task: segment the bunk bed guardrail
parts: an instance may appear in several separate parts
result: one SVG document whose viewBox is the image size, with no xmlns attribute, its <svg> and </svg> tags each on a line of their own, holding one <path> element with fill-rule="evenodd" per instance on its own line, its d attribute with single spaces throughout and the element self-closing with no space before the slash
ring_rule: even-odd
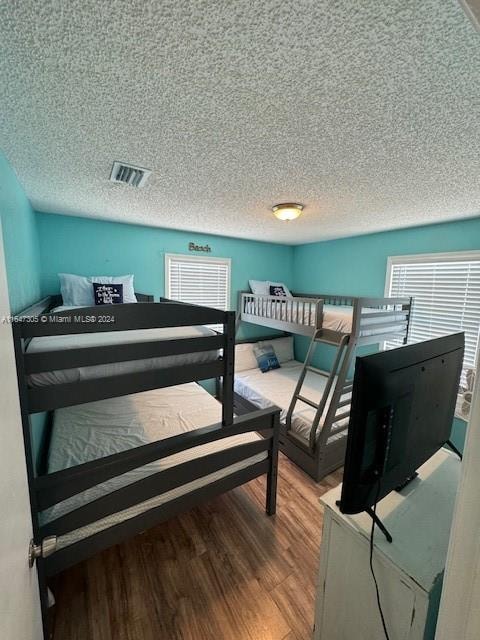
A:
<svg viewBox="0 0 480 640">
<path fill-rule="evenodd" d="M 223 349 L 223 358 L 215 361 L 102 377 L 100 385 L 96 379 L 53 384 L 39 387 L 25 387 L 26 400 L 30 413 L 34 413 L 188 382 L 220 377 L 224 378 L 225 394 L 223 422 L 230 425 L 233 418 L 232 404 L 228 395 L 228 389 L 233 386 L 234 336 L 235 312 L 225 311 L 171 302 L 167 303 L 141 303 L 78 308 L 54 314 L 50 312 L 36 316 L 24 314 L 12 325 L 18 352 L 17 365 L 25 375 L 62 369 L 132 361 L 149 358 Z M 140 342 L 29 353 L 25 347 L 32 338 L 41 337 L 202 325 L 223 324 L 223 333 L 209 336 Z M 110 316 L 114 318 L 114 322 L 103 321 Z"/>
<path fill-rule="evenodd" d="M 237 326 L 242 321 L 265 326 L 301 335 L 312 336 L 321 330 L 324 342 L 337 345 L 345 332 L 323 328 L 323 316 L 325 307 L 353 307 L 352 328 L 348 335 L 357 339 L 357 345 L 372 343 L 371 335 L 381 336 L 379 341 L 407 332 L 412 303 L 412 298 L 402 297 L 387 298 L 344 296 L 343 295 L 294 293 L 292 297 L 283 297 L 255 294 L 243 291 L 239 293 Z"/>
<path fill-rule="evenodd" d="M 254 294 L 241 291 L 239 295 L 238 312 L 238 321 L 251 322 L 257 324 L 284 331 L 288 331 L 309 336 L 321 327 L 323 300 L 304 296 L 297 296 L 286 298 L 275 296 Z"/>
</svg>

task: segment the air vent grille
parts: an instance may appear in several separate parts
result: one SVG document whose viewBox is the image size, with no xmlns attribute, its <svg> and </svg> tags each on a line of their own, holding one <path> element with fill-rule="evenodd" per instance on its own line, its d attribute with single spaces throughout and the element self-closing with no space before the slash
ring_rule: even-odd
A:
<svg viewBox="0 0 480 640">
<path fill-rule="evenodd" d="M 124 184 L 138 188 L 144 186 L 152 171 L 146 169 L 115 161 L 113 164 L 110 179 L 111 182 Z"/>
</svg>

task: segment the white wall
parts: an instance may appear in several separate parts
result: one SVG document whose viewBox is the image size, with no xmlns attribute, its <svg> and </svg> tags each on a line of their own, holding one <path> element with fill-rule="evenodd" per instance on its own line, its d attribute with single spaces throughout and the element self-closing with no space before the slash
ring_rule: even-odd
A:
<svg viewBox="0 0 480 640">
<path fill-rule="evenodd" d="M 452 529 L 441 603 L 437 627 L 436 640 L 479 640 L 480 636 L 480 374 L 477 378 L 475 394 L 473 400 L 471 417 L 465 445 L 463 466 Z"/>
</svg>

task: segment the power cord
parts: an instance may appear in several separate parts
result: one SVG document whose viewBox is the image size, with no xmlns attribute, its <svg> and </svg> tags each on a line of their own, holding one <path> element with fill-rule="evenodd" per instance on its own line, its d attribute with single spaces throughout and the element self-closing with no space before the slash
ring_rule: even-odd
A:
<svg viewBox="0 0 480 640">
<path fill-rule="evenodd" d="M 380 615 L 384 633 L 386 640 L 390 640 L 390 637 L 388 633 L 384 616 L 381 604 L 380 595 L 377 579 L 374 572 L 373 563 L 374 539 L 375 521 L 372 517 L 372 522 L 370 538 L 370 568 L 373 579 L 375 584 L 376 596 L 378 608 Z M 381 488 L 381 478 L 378 479 L 377 491 L 373 508 L 373 513 L 375 517 L 376 513 L 377 504 L 379 499 Z"/>
</svg>

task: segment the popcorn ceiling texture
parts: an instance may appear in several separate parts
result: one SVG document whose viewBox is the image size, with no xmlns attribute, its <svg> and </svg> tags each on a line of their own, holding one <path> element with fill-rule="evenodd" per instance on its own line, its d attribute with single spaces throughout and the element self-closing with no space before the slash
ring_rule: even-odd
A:
<svg viewBox="0 0 480 640">
<path fill-rule="evenodd" d="M 99 2 L 95 0 L 0 0 L 0 144 L 15 169 L 34 207 L 39 210 L 294 244 L 317 240 L 480 215 L 480 38 L 456 0 L 183 0 Z M 145 188 L 138 190 L 108 182 L 112 160 L 134 163 L 154 171 Z M 281 201 L 297 201 L 307 205 L 303 217 L 292 223 L 277 222 L 268 208 Z"/>
</svg>

